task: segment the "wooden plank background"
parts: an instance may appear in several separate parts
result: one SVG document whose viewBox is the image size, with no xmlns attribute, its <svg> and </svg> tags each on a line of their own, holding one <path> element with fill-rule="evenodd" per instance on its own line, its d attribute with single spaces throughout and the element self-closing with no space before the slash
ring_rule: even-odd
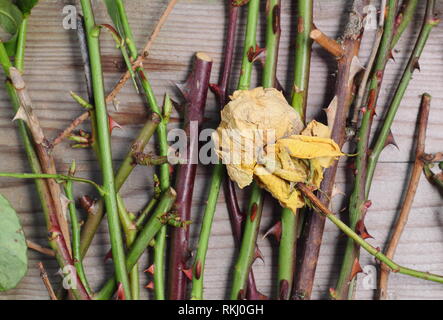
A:
<svg viewBox="0 0 443 320">
<path fill-rule="evenodd" d="M 415 130 L 420 95 L 427 90 L 433 97 L 427 139 L 427 152 L 441 151 L 443 136 L 442 106 L 443 98 L 443 23 L 433 31 L 420 61 L 421 71 L 415 74 L 393 125 L 393 131 L 400 150 L 389 146 L 381 156 L 370 197 L 373 203 L 366 220 L 369 231 L 376 239 L 368 240 L 375 246 L 384 247 L 386 239 L 399 208 L 413 157 L 411 148 Z M 64 7 L 77 1 L 45 0 L 35 8 L 31 17 L 27 47 L 25 76 L 36 110 L 48 137 L 53 137 L 83 110 L 70 99 L 69 90 L 85 95 L 83 69 L 74 30 L 65 30 L 62 25 Z M 179 99 L 173 84 L 186 78 L 195 51 L 206 51 L 214 60 L 212 82 L 218 81 L 227 16 L 224 0 L 180 0 L 157 39 L 145 64 L 157 98 L 161 101 L 166 91 Z M 443 274 L 443 204 L 441 195 L 422 177 L 416 196 L 408 225 L 397 252 L 396 261 L 410 267 Z M 229 221 L 223 195 L 219 199 L 208 255 L 205 277 L 205 299 L 227 298 L 236 251 L 230 231 Z M 118 107 L 109 106 L 110 113 L 123 126 L 123 130 L 115 130 L 112 141 L 115 164 L 121 161 L 131 141 L 147 116 L 147 107 L 129 83 L 118 97 Z M 8 198 L 19 213 L 28 238 L 42 245 L 46 245 L 46 233 L 33 182 L 1 179 L 0 192 Z M 15 127 L 8 97 L 2 85 L 0 91 L 0 170 L 14 172 L 27 171 L 28 167 Z M 314 44 L 309 99 L 309 117 L 319 117 L 332 97 L 335 69 L 333 60 Z M 344 239 L 333 225 L 327 222 L 314 290 L 314 298 L 326 298 L 329 287 L 334 286 L 342 257 Z M 392 95 L 413 45 L 421 22 L 424 1 L 420 1 L 420 12 L 400 42 L 395 53 L 395 62 L 389 61 L 377 114 L 383 115 L 384 108 Z M 16 289 L 0 294 L 0 299 L 48 299 L 47 294 L 40 278 L 36 263 L 41 260 L 45 263 L 52 280 L 57 280 L 57 267 L 54 261 L 29 250 L 30 264 L 28 274 Z M 143 45 L 167 3 L 166 0 L 145 1 L 127 0 L 128 13 L 139 47 Z M 443 285 L 394 274 L 390 277 L 390 298 L 395 299 L 443 299 Z M 293 62 L 294 1 L 282 0 L 282 31 L 278 77 L 286 87 L 290 88 Z M 333 38 L 339 36 L 347 17 L 352 0 L 316 0 L 314 18 L 317 26 Z M 105 265 L 102 260 L 109 249 L 106 224 L 103 224 L 85 260 L 86 273 L 96 289 L 103 283 L 105 273 L 111 272 L 109 262 Z M 138 211 L 147 203 L 152 187 L 152 170 L 137 167 L 121 192 L 130 210 Z M 265 262 L 255 262 L 254 269 L 259 289 L 267 295 L 275 295 L 277 253 L 274 243 L 260 236 L 258 243 L 265 257 Z M 72 159 L 76 159 L 79 175 L 99 180 L 97 164 L 90 151 L 70 149 L 68 142 L 57 147 L 55 154 L 58 170 L 65 173 Z M 199 167 L 193 202 L 192 246 L 196 244 L 201 216 L 208 190 L 210 167 Z M 102 37 L 102 51 L 107 89 L 111 89 L 118 79 L 124 68 L 110 36 L 105 33 Z M 279 218 L 275 203 L 268 197 L 264 212 L 261 234 Z M 372 288 L 362 284 L 369 279 L 359 275 L 357 298 L 370 300 L 375 292 Z M 207 104 L 208 127 L 217 125 L 217 110 L 214 98 L 210 93 Z M 350 178 L 342 164 L 337 179 L 337 188 L 349 192 Z M 94 6 L 98 22 L 109 21 L 102 3 L 96 0 Z M 372 45 L 370 33 L 362 45 L 361 60 L 366 62 Z M 346 205 L 344 196 L 336 196 L 333 208 L 338 211 Z M 374 266 L 376 261 L 363 252 L 362 266 Z M 242 14 L 238 40 L 239 47 L 243 37 L 245 16 Z M 93 191 L 87 187 L 76 185 L 76 196 Z M 171 126 L 178 126 L 179 120 L 175 113 Z M 263 43 L 263 23 L 259 32 L 259 41 Z M 149 265 L 148 256 L 142 259 L 143 268 Z M 149 280 L 144 273 L 140 279 L 145 285 Z M 242 200 L 247 198 L 247 191 L 239 194 Z M 443 11 L 443 3 L 438 1 L 439 11 Z M 239 62 L 238 55 L 235 64 L 238 73 Z M 147 150 L 155 150 L 151 143 Z"/>
</svg>

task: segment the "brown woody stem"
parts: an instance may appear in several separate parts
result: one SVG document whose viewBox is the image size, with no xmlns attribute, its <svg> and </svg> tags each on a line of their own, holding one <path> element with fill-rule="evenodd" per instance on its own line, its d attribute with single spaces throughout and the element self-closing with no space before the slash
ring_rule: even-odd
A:
<svg viewBox="0 0 443 320">
<path fill-rule="evenodd" d="M 418 131 L 417 142 L 415 152 L 415 159 L 407 191 L 397 220 L 394 227 L 392 235 L 388 243 L 385 255 L 391 259 L 393 258 L 402 234 L 408 220 L 409 215 L 419 182 L 424 164 L 421 158 L 425 150 L 426 131 L 429 117 L 431 96 L 425 92 L 422 96 L 418 125 Z M 379 299 L 384 300 L 388 298 L 388 280 L 390 272 L 389 268 L 382 263 L 381 268 L 379 282 Z"/>
<path fill-rule="evenodd" d="M 184 129 L 187 137 L 187 151 L 186 163 L 178 165 L 176 183 L 177 196 L 176 201 L 177 217 L 182 221 L 187 221 L 191 220 L 192 199 L 198 161 L 199 139 L 199 134 L 203 120 L 212 65 L 212 59 L 205 53 L 200 52 L 195 55 L 195 62 L 191 73 L 184 84 L 180 86 L 181 91 L 186 101 Z M 187 286 L 187 277 L 183 271 L 188 268 L 188 261 L 190 256 L 189 241 L 189 228 L 184 228 L 173 228 L 171 234 L 171 244 L 169 270 L 169 298 L 173 300 L 183 300 L 186 298 Z"/>
</svg>

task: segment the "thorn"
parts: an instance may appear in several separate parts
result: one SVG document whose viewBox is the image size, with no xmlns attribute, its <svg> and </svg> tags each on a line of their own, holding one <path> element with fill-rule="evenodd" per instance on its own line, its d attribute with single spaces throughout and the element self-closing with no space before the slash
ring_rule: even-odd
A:
<svg viewBox="0 0 443 320">
<path fill-rule="evenodd" d="M 116 296 L 116 300 L 126 300 L 125 295 L 125 294 L 122 283 L 118 283 L 118 287 Z"/>
<path fill-rule="evenodd" d="M 393 60 L 394 63 L 396 61 L 394 57 L 393 52 L 391 49 L 388 53 L 388 60 L 391 59 Z"/>
<path fill-rule="evenodd" d="M 189 280 L 192 281 L 193 277 L 193 275 L 192 268 L 188 268 L 190 269 L 183 269 L 182 271 Z"/>
<path fill-rule="evenodd" d="M 364 206 L 366 210 L 370 208 L 372 204 L 372 201 L 370 200 L 368 200 L 364 202 L 363 206 Z"/>
<path fill-rule="evenodd" d="M 254 260 L 259 259 L 263 262 L 261 263 L 265 263 L 263 255 L 261 251 L 257 245 L 256 245 L 255 249 L 255 253 Z"/>
<path fill-rule="evenodd" d="M 209 86 L 210 90 L 219 98 L 221 94 L 221 91 L 219 85 L 217 84 L 210 83 Z"/>
<path fill-rule="evenodd" d="M 153 290 L 154 288 L 154 284 L 151 280 L 145 287 L 147 289 Z"/>
<path fill-rule="evenodd" d="M 197 280 L 199 280 L 201 276 L 202 266 L 201 262 L 202 261 L 198 260 L 195 267 L 195 276 Z"/>
<path fill-rule="evenodd" d="M 359 273 L 363 272 L 363 270 L 359 262 L 358 258 L 355 258 L 352 268 L 351 272 L 350 279 L 351 280 Z"/>
<path fill-rule="evenodd" d="M 110 249 L 107 253 L 104 258 L 104 262 L 108 261 L 108 260 L 112 259 L 112 250 Z"/>
<path fill-rule="evenodd" d="M 154 272 L 155 268 L 153 263 L 152 265 L 143 271 L 146 273 L 151 273 L 149 274 L 154 275 Z"/>
<path fill-rule="evenodd" d="M 248 288 L 248 292 L 247 299 L 250 300 L 268 300 L 268 297 L 260 292 L 256 289 L 253 291 Z M 246 300 L 246 297 L 245 298 Z"/>
<path fill-rule="evenodd" d="M 238 293 L 237 298 L 237 300 L 243 300 L 247 299 L 245 297 L 245 292 L 242 288 Z"/>
<path fill-rule="evenodd" d="M 392 145 L 396 147 L 399 151 L 399 147 L 398 144 L 397 144 L 395 139 L 391 130 L 390 130 L 387 138 L 385 142 L 384 148 L 385 147 L 389 146 L 387 145 Z"/>
<path fill-rule="evenodd" d="M 374 237 L 369 234 L 365 225 L 363 219 L 362 219 L 358 221 L 356 225 L 356 231 L 359 236 L 365 240 L 369 238 L 374 239 Z"/>
<path fill-rule="evenodd" d="M 115 121 L 110 115 L 108 115 L 109 125 L 110 134 L 112 134 L 113 130 L 116 128 L 122 129 L 122 126 Z"/>
<path fill-rule="evenodd" d="M 278 242 L 280 242 L 282 233 L 282 225 L 281 220 L 277 222 L 264 234 L 263 239 L 267 238 L 268 236 L 269 235 L 273 235 Z"/>
<path fill-rule="evenodd" d="M 265 48 L 261 48 L 257 45 L 254 47 L 256 48 L 250 47 L 247 53 L 248 58 L 249 62 L 253 63 L 254 62 L 258 60 L 263 53 L 265 53 Z"/>
<path fill-rule="evenodd" d="M 251 222 L 254 222 L 255 219 L 257 214 L 258 207 L 257 203 L 254 203 L 251 208 L 250 219 Z"/>
<path fill-rule="evenodd" d="M 23 107 L 19 107 L 19 108 L 14 117 L 12 121 L 20 120 L 27 121 L 27 116 L 26 112 Z"/>
<path fill-rule="evenodd" d="M 416 69 L 419 71 L 421 71 L 420 69 L 419 58 L 418 57 L 414 58 L 414 59 L 412 63 L 411 69 L 411 73 L 414 72 L 415 68 Z"/>
</svg>

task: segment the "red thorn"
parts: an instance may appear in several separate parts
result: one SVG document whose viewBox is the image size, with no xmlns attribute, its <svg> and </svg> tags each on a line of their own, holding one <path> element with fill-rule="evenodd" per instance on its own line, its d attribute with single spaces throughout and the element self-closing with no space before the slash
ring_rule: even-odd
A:
<svg viewBox="0 0 443 320">
<path fill-rule="evenodd" d="M 355 258 L 352 268 L 351 272 L 350 279 L 351 280 L 359 273 L 363 272 L 363 270 L 359 262 L 358 258 Z"/>
<path fill-rule="evenodd" d="M 221 91 L 220 88 L 218 84 L 211 84 L 213 83 L 209 84 L 209 86 L 210 90 L 217 96 L 218 99 L 221 95 Z"/>
<path fill-rule="evenodd" d="M 125 294 L 122 283 L 118 283 L 117 293 L 116 296 L 116 300 L 126 300 L 125 295 Z"/>
<path fill-rule="evenodd" d="M 255 290 L 251 292 L 248 292 L 248 296 L 247 299 L 250 300 L 268 300 L 268 297 L 257 290 Z M 248 290 L 250 291 L 249 288 Z M 245 298 L 246 300 L 246 297 Z"/>
<path fill-rule="evenodd" d="M 189 280 L 192 281 L 193 275 L 191 267 L 190 269 L 183 269 L 182 271 Z"/>
<path fill-rule="evenodd" d="M 392 59 L 395 63 L 395 59 L 392 51 L 391 49 L 388 53 L 388 59 Z"/>
<path fill-rule="evenodd" d="M 362 219 L 358 221 L 356 225 L 356 231 L 359 236 L 365 240 L 365 239 L 372 238 L 373 240 L 373 236 L 371 236 L 368 232 L 363 220 L 364 219 Z"/>
<path fill-rule="evenodd" d="M 154 284 L 151 280 L 145 287 L 147 289 L 153 290 L 154 288 Z"/>
<path fill-rule="evenodd" d="M 112 134 L 113 130 L 116 128 L 122 129 L 122 126 L 115 121 L 110 115 L 108 115 L 109 127 L 110 134 Z"/>
<path fill-rule="evenodd" d="M 267 236 L 272 234 L 279 243 L 281 239 L 282 229 L 282 225 L 281 221 L 277 221 L 264 235 L 263 238 L 269 237 Z"/>
<path fill-rule="evenodd" d="M 153 263 L 152 265 L 145 270 L 143 271 L 146 273 L 151 273 L 149 274 L 154 275 L 155 268 Z"/>
<path fill-rule="evenodd" d="M 369 209 L 371 207 L 372 203 L 372 201 L 370 200 L 368 200 L 363 203 L 365 204 L 363 204 L 366 209 Z"/>
<path fill-rule="evenodd" d="M 202 266 L 201 262 L 202 261 L 198 260 L 195 267 L 195 276 L 197 280 L 199 280 L 201 276 Z"/>
<path fill-rule="evenodd" d="M 260 259 L 263 263 L 265 262 L 264 259 L 263 255 L 261 251 L 257 245 L 256 244 L 255 251 L 255 255 L 254 260 L 256 259 Z"/>
<path fill-rule="evenodd" d="M 255 219 L 257 214 L 258 207 L 257 203 L 254 203 L 251 208 L 250 219 L 251 222 L 254 222 Z"/>
<path fill-rule="evenodd" d="M 238 300 L 244 300 L 246 299 L 245 295 L 245 291 L 242 289 L 238 292 L 237 299 Z"/>
<path fill-rule="evenodd" d="M 397 143 L 395 139 L 391 130 L 390 130 L 384 146 L 385 147 L 389 145 L 393 145 L 395 147 L 399 150 L 398 144 Z"/>
<path fill-rule="evenodd" d="M 256 61 L 260 58 L 261 54 L 265 52 L 265 50 L 264 48 L 260 48 L 257 44 L 255 47 L 256 48 L 250 47 L 247 53 L 248 59 L 248 61 L 252 63 Z"/>
<path fill-rule="evenodd" d="M 112 259 L 112 250 L 110 249 L 107 253 L 104 258 L 104 262 L 108 261 L 108 260 Z"/>
</svg>

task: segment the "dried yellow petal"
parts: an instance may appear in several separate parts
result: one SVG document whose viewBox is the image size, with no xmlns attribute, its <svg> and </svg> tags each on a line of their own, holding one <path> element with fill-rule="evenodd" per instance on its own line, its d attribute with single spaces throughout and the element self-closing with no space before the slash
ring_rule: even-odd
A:
<svg viewBox="0 0 443 320">
<path fill-rule="evenodd" d="M 242 188 L 250 184 L 253 179 L 253 172 L 259 153 L 263 151 L 265 145 L 273 143 L 280 138 L 300 133 L 303 128 L 303 124 L 299 116 L 288 103 L 281 92 L 273 88 L 265 88 L 260 87 L 250 90 L 238 90 L 231 96 L 231 100 L 224 108 L 221 113 L 221 122 L 216 132 L 213 136 L 217 154 L 226 165 L 229 176 L 234 181 Z"/>
</svg>

